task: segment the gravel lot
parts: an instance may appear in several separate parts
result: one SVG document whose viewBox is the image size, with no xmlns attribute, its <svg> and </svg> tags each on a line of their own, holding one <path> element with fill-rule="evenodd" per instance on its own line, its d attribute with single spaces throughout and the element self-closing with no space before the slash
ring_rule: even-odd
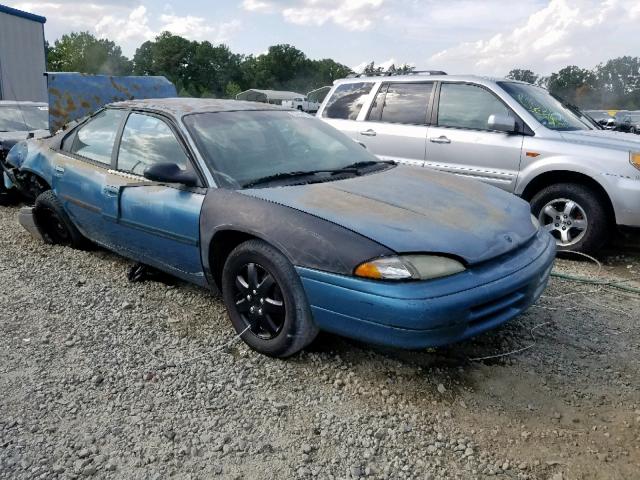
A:
<svg viewBox="0 0 640 480">
<path fill-rule="evenodd" d="M 0 208 L 0 477 L 16 479 L 49 478 L 242 478 L 246 479 L 325 478 L 367 478 L 640 479 L 640 296 L 608 288 L 554 279 L 539 305 L 505 327 L 471 341 L 431 352 L 407 352 L 382 349 L 324 335 L 307 352 L 285 361 L 269 359 L 232 340 L 232 329 L 221 302 L 204 290 L 177 282 L 173 285 L 156 282 L 130 284 L 125 277 L 129 262 L 102 250 L 83 252 L 40 244 L 15 224 L 16 208 Z M 640 280 L 640 259 L 629 255 L 606 257 L 603 278 Z M 597 268 L 590 262 L 560 260 L 556 271 L 581 275 L 595 275 Z M 525 351 L 481 362 L 473 359 L 521 349 Z"/>
</svg>

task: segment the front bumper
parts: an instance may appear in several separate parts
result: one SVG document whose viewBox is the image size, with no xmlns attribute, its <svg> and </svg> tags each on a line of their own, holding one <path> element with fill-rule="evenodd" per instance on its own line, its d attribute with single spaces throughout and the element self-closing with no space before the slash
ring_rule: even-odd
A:
<svg viewBox="0 0 640 480">
<path fill-rule="evenodd" d="M 616 223 L 621 226 L 636 227 L 640 227 L 640 175 L 637 179 L 620 177 L 609 178 L 609 187 L 607 191 L 611 197 L 616 217 Z"/>
<path fill-rule="evenodd" d="M 315 322 L 320 329 L 366 342 L 402 348 L 414 349 L 445 345 L 471 337 L 498 326 L 523 312 L 540 297 L 547 284 L 555 256 L 555 240 L 546 233 L 541 231 L 521 248 L 456 275 L 431 281 L 394 283 L 367 280 L 297 267 L 311 307 Z"/>
</svg>

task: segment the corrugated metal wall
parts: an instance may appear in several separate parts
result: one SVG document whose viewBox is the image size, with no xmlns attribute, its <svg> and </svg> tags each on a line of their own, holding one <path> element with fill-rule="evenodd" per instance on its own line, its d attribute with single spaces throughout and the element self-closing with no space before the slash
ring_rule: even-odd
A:
<svg viewBox="0 0 640 480">
<path fill-rule="evenodd" d="M 0 100 L 9 100 L 47 101 L 46 80 L 43 74 L 46 68 L 44 41 L 43 24 L 31 20 L 0 12 Z"/>
</svg>

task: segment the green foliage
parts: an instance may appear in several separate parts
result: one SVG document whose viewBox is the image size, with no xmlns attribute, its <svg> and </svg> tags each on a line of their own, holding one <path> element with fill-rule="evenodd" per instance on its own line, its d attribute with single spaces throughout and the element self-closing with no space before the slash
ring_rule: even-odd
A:
<svg viewBox="0 0 640 480">
<path fill-rule="evenodd" d="M 237 95 L 237 94 L 241 93 L 242 89 L 237 83 L 231 81 L 230 80 L 225 87 L 225 97 L 227 98 L 234 99 Z"/>
<path fill-rule="evenodd" d="M 398 66 L 397 67 L 393 64 L 386 69 L 380 66 L 376 66 L 373 61 L 364 68 L 362 73 L 368 76 L 385 74 L 390 75 L 398 75 L 407 74 L 413 72 L 415 68 L 406 64 Z"/>
<path fill-rule="evenodd" d="M 65 71 L 95 74 L 128 75 L 132 70 L 132 62 L 122 55 L 121 48 L 111 41 L 104 39 L 99 39 L 87 32 L 74 32 L 66 35 L 55 41 L 53 46 L 46 44 L 47 52 L 48 70 L 53 71 Z"/>
<path fill-rule="evenodd" d="M 510 79 L 524 82 L 532 84 L 536 84 L 539 78 L 533 71 L 526 69 L 513 69 L 508 73 L 506 78 Z"/>
<path fill-rule="evenodd" d="M 568 66 L 546 77 L 540 77 L 529 70 L 515 69 L 508 73 L 507 78 L 525 81 L 546 87 L 553 94 L 572 104 L 584 109 L 626 109 L 633 110 L 640 109 L 640 58 L 636 57 L 625 56 L 609 60 L 591 70 L 573 66 Z"/>
</svg>

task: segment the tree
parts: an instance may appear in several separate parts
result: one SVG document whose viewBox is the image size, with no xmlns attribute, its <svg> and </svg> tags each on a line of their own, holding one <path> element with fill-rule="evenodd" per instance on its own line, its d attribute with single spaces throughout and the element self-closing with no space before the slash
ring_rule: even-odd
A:
<svg viewBox="0 0 640 480">
<path fill-rule="evenodd" d="M 514 80 L 526 82 L 532 84 L 536 84 L 540 78 L 539 76 L 532 71 L 527 69 L 513 69 L 508 73 L 506 78 Z"/>
<path fill-rule="evenodd" d="M 225 97 L 228 98 L 235 99 L 236 95 L 242 92 L 242 88 L 237 83 L 233 82 L 228 82 L 226 86 L 225 87 Z"/>
<path fill-rule="evenodd" d="M 636 57 L 625 56 L 609 60 L 603 64 L 599 64 L 594 71 L 596 87 L 600 95 L 600 102 L 610 108 L 617 108 L 636 109 L 640 108 L 640 58 Z"/>
<path fill-rule="evenodd" d="M 121 48 L 111 41 L 106 39 L 99 39 L 88 32 L 74 32 L 66 35 L 55 41 L 53 46 L 49 45 L 47 53 L 48 67 L 49 71 L 65 71 L 95 74 L 126 75 L 130 74 L 132 70 L 132 63 L 122 53 Z"/>
<path fill-rule="evenodd" d="M 595 79 L 595 75 L 589 70 L 580 68 L 576 66 L 568 66 L 549 76 L 547 86 L 550 92 L 555 95 L 572 104 L 582 107 L 591 106 L 594 89 Z"/>
</svg>

